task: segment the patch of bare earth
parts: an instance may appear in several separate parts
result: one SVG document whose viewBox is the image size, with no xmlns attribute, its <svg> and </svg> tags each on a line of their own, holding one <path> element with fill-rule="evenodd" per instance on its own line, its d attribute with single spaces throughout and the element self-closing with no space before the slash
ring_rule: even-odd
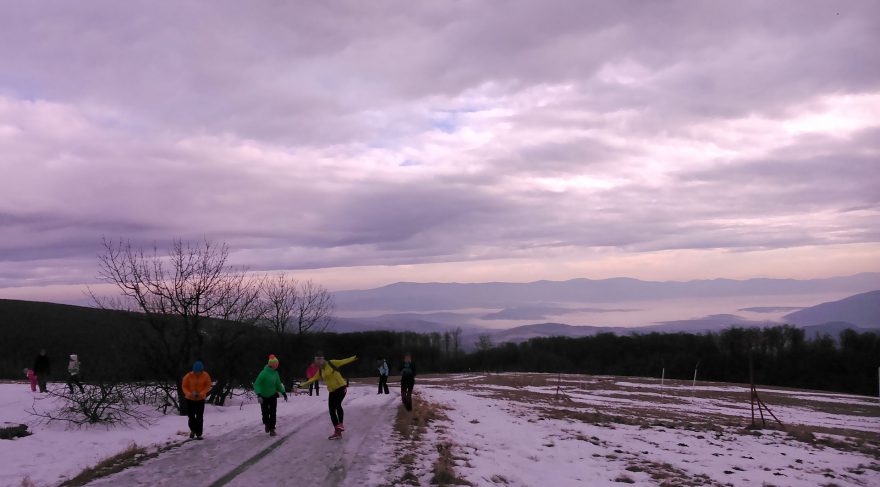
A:
<svg viewBox="0 0 880 487">
<path fill-rule="evenodd" d="M 794 440 L 815 448 L 857 453 L 877 460 L 848 470 L 847 475 L 857 478 L 867 471 L 880 471 L 880 432 L 810 424 L 786 424 L 781 427 L 768 418 L 767 426 L 752 428 L 748 391 L 743 385 L 727 384 L 708 384 L 711 388 L 692 388 L 690 381 L 667 381 L 664 388 L 656 380 L 639 378 L 621 378 L 523 373 L 519 374 L 489 374 L 478 379 L 469 378 L 458 380 L 453 376 L 436 385 L 464 391 L 474 395 L 503 401 L 511 413 L 521 417 L 528 417 L 528 421 L 555 420 L 589 424 L 614 430 L 616 424 L 659 430 L 678 430 L 702 433 L 695 438 L 715 444 L 743 435 L 766 436 L 769 442 Z M 792 408 L 823 413 L 831 417 L 880 417 L 880 407 L 845 395 L 817 394 L 813 391 L 763 387 L 761 397 L 772 408 Z M 651 461 L 638 454 L 621 451 L 608 454 L 608 460 L 626 461 L 628 471 L 646 473 L 661 486 L 679 487 L 713 485 L 724 485 L 704 475 L 687 472 L 679 466 Z M 581 437 L 577 439 L 618 451 L 595 437 Z M 626 473 L 613 480 L 623 483 L 634 482 Z M 831 480 L 845 472 L 827 472 L 825 477 Z M 721 405 L 709 408 L 693 407 L 697 404 Z"/>
<path fill-rule="evenodd" d="M 121 471 L 127 468 L 141 463 L 146 457 L 150 456 L 145 448 L 137 446 L 133 442 L 129 447 L 117 454 L 103 460 L 94 466 L 85 469 L 73 478 L 62 483 L 59 487 L 68 487 L 83 486 L 99 478 L 105 477 Z"/>
<path fill-rule="evenodd" d="M 99 462 L 95 466 L 86 468 L 74 477 L 60 484 L 59 487 L 72 487 L 83 486 L 98 479 L 109 476 L 140 464 L 161 454 L 179 447 L 187 441 L 176 441 L 149 450 L 132 443 L 124 450 Z"/>
<path fill-rule="evenodd" d="M 718 432 L 728 428 L 741 428 L 747 426 L 750 409 L 747 394 L 740 391 L 690 390 L 688 381 L 667 381 L 667 386 L 679 386 L 681 390 L 663 389 L 662 395 L 648 394 L 650 390 L 618 384 L 616 378 L 525 373 L 521 374 L 491 374 L 477 382 L 471 380 L 449 381 L 450 387 L 462 390 L 471 390 L 487 397 L 537 406 L 549 418 L 559 419 L 570 418 L 589 423 L 615 423 L 653 427 L 659 427 Z M 785 425 L 782 430 L 792 432 L 796 439 L 802 437 L 802 433 L 832 435 L 846 437 L 847 441 L 835 442 L 825 441 L 826 446 L 839 447 L 847 451 L 871 452 L 875 457 L 880 448 L 880 435 L 874 432 L 814 425 Z M 813 400 L 765 392 L 762 397 L 769 406 L 798 407 L 834 415 L 880 417 L 880 405 L 838 403 L 822 401 L 820 396 Z M 726 401 L 729 412 L 667 408 L 656 405 L 685 406 L 694 398 Z M 651 405 L 617 404 L 611 406 L 580 401 L 575 398 L 578 392 L 598 394 L 605 398 L 645 403 Z M 649 379 L 627 377 L 625 382 L 655 386 L 659 385 Z M 798 390 L 779 388 L 767 388 L 797 396 Z M 525 387 L 538 387 L 549 388 L 549 392 L 529 390 Z M 505 387 L 510 389 L 485 389 L 482 384 Z M 779 429 L 768 421 L 767 429 Z"/>
<path fill-rule="evenodd" d="M 399 407 L 395 421 L 394 430 L 396 445 L 394 451 L 398 464 L 391 468 L 394 478 L 387 486 L 410 485 L 422 485 L 422 478 L 429 478 L 432 485 L 446 486 L 459 485 L 473 485 L 457 475 L 455 460 L 462 460 L 454 456 L 455 445 L 446 438 L 444 422 L 448 421 L 445 408 L 439 405 L 427 402 L 416 392 L 414 396 L 415 408 L 408 412 L 403 406 Z M 424 459 L 430 458 L 430 467 L 426 469 Z"/>
</svg>

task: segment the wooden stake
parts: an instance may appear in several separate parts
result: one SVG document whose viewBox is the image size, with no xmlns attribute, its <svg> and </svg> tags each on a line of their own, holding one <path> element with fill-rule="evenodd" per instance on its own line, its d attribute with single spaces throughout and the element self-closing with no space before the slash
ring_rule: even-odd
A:
<svg viewBox="0 0 880 487">
<path fill-rule="evenodd" d="M 763 414 L 765 410 L 780 426 L 784 426 L 782 422 L 776 417 L 765 403 L 760 398 L 758 394 L 754 378 L 754 373 L 751 352 L 749 358 L 750 393 L 750 399 L 752 427 L 755 427 L 755 408 L 757 404 L 758 411 L 763 425 L 766 428 L 766 419 Z"/>
</svg>

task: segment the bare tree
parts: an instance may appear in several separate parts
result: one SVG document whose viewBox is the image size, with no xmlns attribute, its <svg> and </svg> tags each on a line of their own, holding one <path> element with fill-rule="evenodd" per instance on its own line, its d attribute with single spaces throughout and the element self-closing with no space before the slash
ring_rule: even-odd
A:
<svg viewBox="0 0 880 487">
<path fill-rule="evenodd" d="M 70 391 L 63 386 L 51 388 L 48 392 L 48 396 L 36 400 L 29 413 L 48 422 L 63 422 L 69 425 L 79 427 L 91 424 L 98 424 L 113 425 L 135 423 L 142 426 L 151 424 L 150 418 L 126 393 L 128 388 L 119 382 L 107 381 L 87 385 L 82 392 L 74 390 Z M 44 409 L 37 409 L 36 401 L 46 399 L 52 403 L 52 407 Z"/>
<path fill-rule="evenodd" d="M 206 399 L 210 404 L 221 405 L 233 394 L 236 387 L 241 385 L 233 380 L 238 374 L 243 352 L 242 342 L 255 325 L 264 320 L 268 313 L 265 301 L 260 298 L 265 278 L 251 275 L 244 271 L 235 271 L 227 275 L 218 291 L 219 305 L 214 315 L 222 321 L 211 328 L 209 344 L 210 355 L 215 358 L 210 370 L 215 383 Z"/>
<path fill-rule="evenodd" d="M 461 327 L 456 327 L 452 332 L 452 338 L 453 352 L 456 356 L 460 353 L 461 336 L 463 331 Z"/>
<path fill-rule="evenodd" d="M 253 276 L 242 270 L 228 273 L 218 289 L 218 298 L 219 304 L 216 312 L 212 314 L 220 319 L 232 322 L 254 325 L 266 318 L 269 312 L 265 303 L 261 298 L 261 291 L 265 284 L 266 278 Z"/>
<path fill-rule="evenodd" d="M 491 349 L 493 346 L 492 340 L 490 335 L 486 334 L 478 335 L 477 345 L 477 349 L 481 351 L 485 351 Z"/>
<path fill-rule="evenodd" d="M 278 351 L 286 350 L 290 331 L 300 335 L 308 332 L 324 330 L 328 325 L 333 307 L 332 294 L 324 287 L 311 281 L 299 282 L 283 274 L 274 278 L 256 276 L 227 264 L 228 247 L 209 242 L 191 243 L 175 240 L 164 255 L 155 246 L 148 252 L 125 241 L 116 242 L 104 239 L 104 252 L 99 257 L 100 268 L 99 277 L 119 288 L 121 297 L 109 300 L 92 296 L 100 307 L 140 311 L 145 315 L 149 332 L 144 341 L 144 357 L 159 381 L 157 386 L 165 391 L 167 401 L 180 411 L 184 404 L 181 386 L 182 377 L 192 362 L 208 350 L 216 362 L 211 368 L 213 377 L 218 380 L 208 401 L 221 405 L 236 385 L 233 381 L 240 361 L 242 339 L 254 329 L 250 325 L 268 323 L 278 336 Z"/>
<path fill-rule="evenodd" d="M 298 294 L 294 311 L 294 320 L 297 327 L 296 330 L 299 335 L 304 333 L 324 331 L 329 325 L 334 307 L 333 295 L 325 287 L 310 280 L 301 283 L 298 287 Z"/>
<path fill-rule="evenodd" d="M 286 334 L 295 312 L 299 312 L 300 299 L 297 281 L 283 273 L 273 277 L 267 277 L 263 283 L 261 290 L 261 294 L 266 311 L 265 316 L 265 321 L 268 327 L 280 337 Z"/>
<path fill-rule="evenodd" d="M 145 341 L 147 360 L 159 377 L 166 381 L 168 400 L 180 411 L 182 402 L 181 376 L 201 351 L 204 341 L 203 325 L 210 318 L 240 317 L 254 298 L 245 285 L 245 275 L 227 265 L 228 247 L 206 241 L 196 244 L 175 240 L 165 256 L 154 247 L 150 253 L 127 242 L 103 239 L 104 251 L 99 256 L 99 277 L 105 281 L 114 284 L 120 291 L 123 301 L 115 304 L 128 309 L 136 309 L 144 313 L 152 333 L 150 339 Z M 96 300 L 98 306 L 106 306 L 108 302 Z"/>
</svg>

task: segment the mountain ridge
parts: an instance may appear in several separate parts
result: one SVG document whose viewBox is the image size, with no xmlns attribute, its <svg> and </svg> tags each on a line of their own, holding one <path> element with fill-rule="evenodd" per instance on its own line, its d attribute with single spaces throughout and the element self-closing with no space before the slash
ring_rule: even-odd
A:
<svg viewBox="0 0 880 487">
<path fill-rule="evenodd" d="M 759 295 L 787 295 L 835 292 L 844 293 L 857 293 L 880 289 L 880 273 L 869 272 L 846 276 L 804 280 L 790 279 L 760 278 L 738 280 L 725 278 L 684 281 L 649 281 L 621 277 L 596 280 L 581 278 L 559 281 L 542 280 L 523 283 L 499 282 L 477 283 L 429 283 L 399 282 L 371 289 L 340 291 L 334 293 L 339 309 L 353 311 L 382 310 L 389 312 L 441 311 L 472 308 L 511 308 L 544 302 L 603 303 L 667 299 L 723 297 Z"/>
</svg>

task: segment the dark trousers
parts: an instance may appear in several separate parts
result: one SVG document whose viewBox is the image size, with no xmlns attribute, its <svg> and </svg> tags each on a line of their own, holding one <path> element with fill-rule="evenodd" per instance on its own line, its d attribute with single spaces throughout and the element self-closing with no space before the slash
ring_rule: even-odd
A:
<svg viewBox="0 0 880 487">
<path fill-rule="evenodd" d="M 333 425 L 335 427 L 339 424 L 344 422 L 344 411 L 342 407 L 342 403 L 347 391 L 347 387 L 344 386 L 329 393 L 329 397 L 328 402 L 330 418 Z"/>
<path fill-rule="evenodd" d="M 384 392 L 384 394 L 390 394 L 389 389 L 387 383 L 388 379 L 388 375 L 380 375 L 378 389 L 378 393 L 381 394 Z"/>
<path fill-rule="evenodd" d="M 203 433 L 203 418 L 205 406 L 205 401 L 203 400 L 196 401 L 194 400 L 186 399 L 187 408 L 188 424 L 190 431 L 200 438 Z"/>
<path fill-rule="evenodd" d="M 414 386 L 414 380 L 401 379 L 401 398 L 403 403 L 407 410 L 412 410 L 412 394 Z"/>
<path fill-rule="evenodd" d="M 67 385 L 71 394 L 74 392 L 74 384 L 78 387 L 81 393 L 85 391 L 81 382 L 78 375 L 68 375 Z"/>
<path fill-rule="evenodd" d="M 43 393 L 47 392 L 47 379 L 48 374 L 46 373 L 41 373 L 37 375 L 37 380 L 39 387 L 40 392 Z"/>
<path fill-rule="evenodd" d="M 312 396 L 312 392 L 314 388 L 315 396 L 319 396 L 319 383 L 320 382 L 316 381 L 309 384 L 309 395 Z"/>
<path fill-rule="evenodd" d="M 277 395 L 267 398 L 263 396 L 261 405 L 262 421 L 265 426 L 271 431 L 275 430 L 276 426 L 277 398 Z"/>
</svg>

